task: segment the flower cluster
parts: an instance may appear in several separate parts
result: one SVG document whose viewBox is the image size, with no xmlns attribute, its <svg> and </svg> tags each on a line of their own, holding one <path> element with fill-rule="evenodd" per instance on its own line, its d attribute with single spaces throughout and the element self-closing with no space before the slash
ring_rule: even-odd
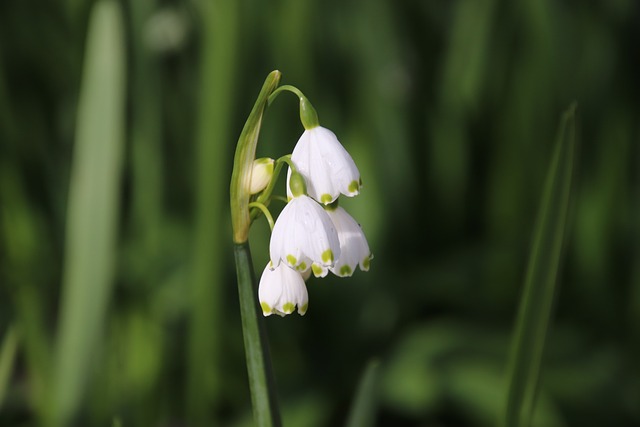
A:
<svg viewBox="0 0 640 427">
<path fill-rule="evenodd" d="M 330 272 L 341 277 L 351 276 L 358 266 L 367 272 L 372 255 L 361 227 L 337 202 L 340 194 L 350 197 L 358 195 L 361 183 L 360 174 L 352 158 L 340 143 L 333 132 L 317 124 L 317 117 L 312 110 L 314 120 L 305 120 L 302 107 L 305 100 L 301 99 L 301 115 L 305 129 L 287 162 L 289 166 L 287 177 L 287 203 L 277 219 L 273 228 L 270 243 L 270 259 L 261 276 L 258 293 L 264 316 L 275 314 L 283 316 L 296 310 L 303 316 L 308 308 L 308 294 L 305 281 L 312 273 L 317 277 L 324 277 Z"/>
</svg>

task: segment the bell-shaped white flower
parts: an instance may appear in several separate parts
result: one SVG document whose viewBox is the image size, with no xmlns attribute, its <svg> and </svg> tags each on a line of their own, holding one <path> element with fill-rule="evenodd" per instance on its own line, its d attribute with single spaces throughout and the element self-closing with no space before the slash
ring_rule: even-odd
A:
<svg viewBox="0 0 640 427">
<path fill-rule="evenodd" d="M 282 316 L 292 313 L 296 308 L 300 315 L 304 315 L 308 307 L 308 294 L 305 282 L 300 272 L 294 270 L 283 264 L 273 269 L 269 262 L 263 272 L 259 283 L 258 292 L 258 296 L 264 317 L 275 313 L 276 314 Z"/>
<path fill-rule="evenodd" d="M 323 267 L 331 267 L 340 255 L 340 244 L 335 227 L 326 211 L 312 199 L 304 194 L 304 180 L 300 174 L 296 174 L 291 180 L 291 187 L 299 186 L 294 192 L 293 197 L 287 204 L 278 217 L 272 231 L 270 243 L 270 255 L 273 266 L 277 267 L 282 261 L 291 267 L 299 271 L 307 271 L 313 262 Z"/>
<path fill-rule="evenodd" d="M 337 231 L 340 244 L 340 255 L 332 267 L 327 267 L 317 264 L 312 265 L 313 274 L 317 277 L 324 277 L 329 270 L 336 275 L 342 277 L 347 277 L 352 275 L 358 265 L 362 271 L 369 271 L 370 261 L 373 257 L 371 253 L 365 236 L 361 227 L 354 218 L 350 215 L 339 205 L 332 209 L 327 209 L 327 212 Z"/>
<path fill-rule="evenodd" d="M 282 261 L 299 271 L 305 271 L 314 263 L 326 267 L 330 267 L 340 255 L 340 245 L 335 227 L 325 210 L 309 197 L 305 195 L 301 195 L 292 199 L 285 207 L 277 219 L 273 229 L 270 244 L 270 254 L 273 265 L 277 267 Z"/>
<path fill-rule="evenodd" d="M 300 138 L 291 155 L 291 159 L 300 174 L 305 178 L 307 185 L 307 192 L 310 197 L 325 205 L 333 202 L 341 193 L 350 197 L 359 194 L 360 182 L 360 174 L 352 158 L 338 140 L 333 132 L 319 125 L 310 129 L 306 129 Z"/>
</svg>

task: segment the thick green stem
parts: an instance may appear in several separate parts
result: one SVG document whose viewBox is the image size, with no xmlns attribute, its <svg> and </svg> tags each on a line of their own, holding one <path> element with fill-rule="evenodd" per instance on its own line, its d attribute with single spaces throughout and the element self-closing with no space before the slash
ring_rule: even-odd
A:
<svg viewBox="0 0 640 427">
<path fill-rule="evenodd" d="M 277 401 L 274 378 L 272 370 L 268 344 L 264 322 L 258 302 L 256 279 L 252 263 L 250 250 L 248 242 L 234 245 L 243 333 L 246 359 L 255 424 L 260 427 L 265 426 L 281 426 L 281 421 Z"/>
</svg>

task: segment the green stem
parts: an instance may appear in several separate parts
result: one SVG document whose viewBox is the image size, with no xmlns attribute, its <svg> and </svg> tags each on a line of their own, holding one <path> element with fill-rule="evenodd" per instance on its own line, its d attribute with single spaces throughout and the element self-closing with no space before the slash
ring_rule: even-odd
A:
<svg viewBox="0 0 640 427">
<path fill-rule="evenodd" d="M 278 408 L 274 377 L 273 375 L 265 326 L 257 298 L 257 287 L 248 241 L 234 245 L 241 314 L 246 360 L 249 378 L 251 399 L 254 413 L 254 420 L 257 426 L 266 426 L 273 427 L 282 425 Z"/>
<path fill-rule="evenodd" d="M 281 92 L 286 91 L 293 93 L 299 98 L 300 106 L 300 119 L 305 129 L 309 130 L 319 126 L 319 123 L 317 113 L 312 105 L 303 93 L 297 88 L 291 85 L 282 85 L 272 92 L 267 101 L 267 105 L 270 105 Z"/>
<path fill-rule="evenodd" d="M 294 94 L 300 99 L 306 98 L 302 92 L 297 88 L 295 86 L 289 85 L 281 85 L 269 96 L 268 101 L 268 105 L 270 106 L 280 93 L 286 91 L 290 92 Z"/>
<path fill-rule="evenodd" d="M 273 218 L 268 209 L 264 204 L 257 202 L 253 202 L 249 203 L 249 208 L 256 208 L 260 210 L 265 216 L 270 226 L 270 229 L 273 230 L 274 226 L 274 222 Z"/>
<path fill-rule="evenodd" d="M 290 201 L 286 198 L 286 197 L 278 195 L 272 197 L 273 200 L 277 200 L 282 202 L 286 204 Z"/>
</svg>

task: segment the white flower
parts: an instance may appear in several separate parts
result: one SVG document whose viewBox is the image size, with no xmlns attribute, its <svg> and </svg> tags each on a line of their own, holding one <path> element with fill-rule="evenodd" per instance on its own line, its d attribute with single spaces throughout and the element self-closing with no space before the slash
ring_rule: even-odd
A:
<svg viewBox="0 0 640 427">
<path fill-rule="evenodd" d="M 307 270 L 313 262 L 324 267 L 333 266 L 335 261 L 340 255 L 340 245 L 336 230 L 326 211 L 318 204 L 308 196 L 301 194 L 290 201 L 281 212 L 274 226 L 270 242 L 270 255 L 273 266 L 277 267 L 281 261 L 301 272 Z"/>
<path fill-rule="evenodd" d="M 257 194 L 266 188 L 272 178 L 274 170 L 274 159 L 270 158 L 260 158 L 253 161 L 250 184 L 250 194 Z"/>
<path fill-rule="evenodd" d="M 342 277 L 351 276 L 359 264 L 361 271 L 368 271 L 370 262 L 373 257 L 371 253 L 366 239 L 360 225 L 342 207 L 338 206 L 333 209 L 327 209 L 327 212 L 337 231 L 340 244 L 340 256 L 332 267 L 326 267 L 315 264 L 312 265 L 312 269 L 316 277 L 324 277 L 329 270 L 336 275 Z"/>
<path fill-rule="evenodd" d="M 275 313 L 281 316 L 292 313 L 297 305 L 297 310 L 300 315 L 304 315 L 308 307 L 308 294 L 304 280 L 300 273 L 283 264 L 275 268 L 268 263 L 263 272 L 260 281 L 258 289 L 258 295 L 260 303 L 264 316 L 268 316 Z"/>
<path fill-rule="evenodd" d="M 341 193 L 350 197 L 359 194 L 360 180 L 360 174 L 352 158 L 340 143 L 334 133 L 327 129 L 320 126 L 315 127 L 304 131 L 292 153 L 291 159 L 298 171 L 306 179 L 308 195 L 319 202 L 326 204 L 332 203 Z"/>
</svg>

